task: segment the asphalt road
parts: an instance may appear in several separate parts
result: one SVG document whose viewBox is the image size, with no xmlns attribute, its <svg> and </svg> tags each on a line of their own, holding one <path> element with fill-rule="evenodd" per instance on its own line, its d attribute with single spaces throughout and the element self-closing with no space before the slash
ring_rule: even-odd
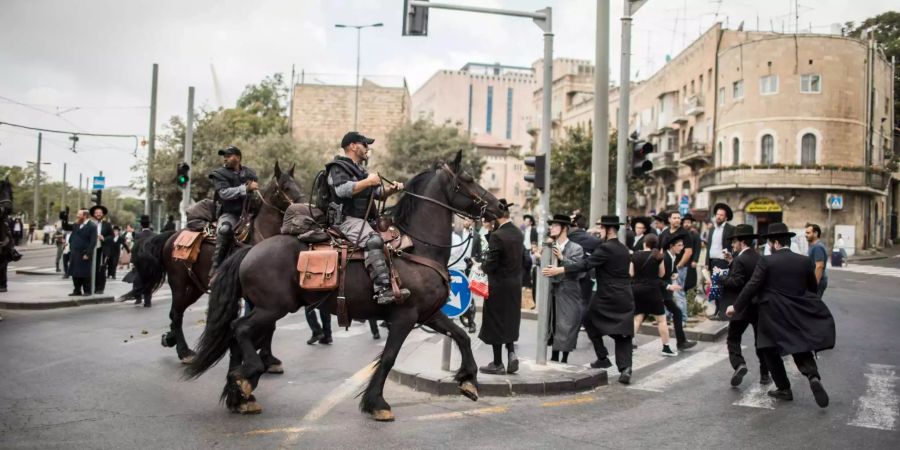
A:
<svg viewBox="0 0 900 450">
<path fill-rule="evenodd" d="M 900 448 L 897 369 L 900 365 L 900 295 L 900 258 L 855 270 L 833 270 L 826 298 L 838 325 L 837 349 L 820 355 L 819 366 L 832 403 L 827 409 L 817 408 L 806 384 L 793 369 L 794 402 L 771 404 L 756 384 L 754 369 L 738 390 L 727 384 L 731 373 L 722 343 L 704 344 L 673 359 L 645 358 L 630 387 L 613 384 L 585 394 L 544 397 L 484 398 L 475 403 L 461 397 L 434 397 L 388 382 L 385 396 L 398 418 L 395 423 L 376 423 L 359 413 L 355 396 L 365 380 L 365 366 L 378 354 L 384 341 L 373 341 L 365 324 L 356 324 L 347 332 L 336 333 L 334 346 L 305 346 L 309 332 L 301 314 L 283 319 L 276 334 L 273 351 L 284 361 L 285 375 L 265 375 L 256 394 L 265 409 L 260 416 L 236 416 L 217 403 L 226 369 L 219 365 L 197 381 L 181 381 L 181 367 L 172 349 L 160 347 L 160 334 L 167 328 L 169 298 L 155 298 L 153 309 L 136 308 L 128 304 L 111 304 L 43 311 L 4 311 L 0 334 L 0 448 L 259 448 L 288 447 L 317 448 L 620 448 Z M 206 301 L 201 300 L 185 317 L 188 340 L 194 342 L 202 329 Z M 656 348 L 651 337 L 641 336 L 639 343 Z M 28 277 L 13 275 L 10 282 L 28 282 Z M 578 346 L 590 345 L 583 334 Z M 753 345 L 749 333 L 744 344 Z"/>
</svg>

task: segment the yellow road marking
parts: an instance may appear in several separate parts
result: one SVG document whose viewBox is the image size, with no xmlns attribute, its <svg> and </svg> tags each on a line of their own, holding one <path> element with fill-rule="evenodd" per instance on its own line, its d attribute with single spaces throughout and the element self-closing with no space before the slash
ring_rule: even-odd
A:
<svg viewBox="0 0 900 450">
<path fill-rule="evenodd" d="M 246 432 L 243 434 L 246 436 L 252 436 L 273 434 L 282 433 L 300 433 L 309 429 L 309 427 L 288 427 L 286 428 L 263 429 Z"/>
<path fill-rule="evenodd" d="M 583 396 L 570 399 L 555 401 L 541 403 L 540 406 L 545 407 L 555 407 L 573 405 L 588 403 L 592 402 L 597 400 L 597 397 L 589 396 Z"/>
<path fill-rule="evenodd" d="M 476 416 L 505 413 L 509 411 L 508 407 L 500 406 L 482 408 L 473 410 L 434 414 L 415 417 L 414 420 L 423 421 L 433 420 L 454 419 L 472 416 Z"/>
</svg>

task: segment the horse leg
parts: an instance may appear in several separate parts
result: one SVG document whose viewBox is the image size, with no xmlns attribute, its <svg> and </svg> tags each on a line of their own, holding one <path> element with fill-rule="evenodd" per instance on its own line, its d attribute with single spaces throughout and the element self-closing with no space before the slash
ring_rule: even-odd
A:
<svg viewBox="0 0 900 450">
<path fill-rule="evenodd" d="M 243 401 L 240 405 L 238 411 L 243 414 L 255 414 L 261 412 L 261 407 L 252 394 L 253 390 L 257 387 L 260 375 L 265 372 L 266 368 L 256 350 L 256 342 L 267 332 L 274 329 L 274 323 L 284 315 L 284 313 L 272 313 L 255 307 L 249 315 L 237 319 L 233 322 L 234 334 L 243 362 L 241 366 L 229 372 L 229 379 L 234 382 L 240 390 Z"/>
<path fill-rule="evenodd" d="M 450 336 L 456 343 L 461 353 L 461 365 L 454 378 L 458 383 L 461 394 L 474 401 L 478 400 L 477 377 L 478 367 L 471 348 L 471 341 L 467 333 L 443 313 L 439 313 L 427 325 L 441 333 Z"/>
<path fill-rule="evenodd" d="M 394 416 L 389 405 L 383 397 L 383 389 L 388 375 L 393 366 L 403 344 L 416 323 L 417 311 L 411 307 L 396 312 L 390 316 L 389 331 L 385 347 L 380 357 L 373 375 L 360 401 L 360 408 L 362 412 L 370 414 L 378 421 L 394 421 Z"/>
<path fill-rule="evenodd" d="M 272 354 L 271 345 L 276 326 L 273 324 L 270 329 L 263 334 L 260 345 L 259 355 L 266 369 L 266 373 L 275 374 L 283 374 L 284 372 L 282 362 Z"/>
<path fill-rule="evenodd" d="M 199 296 L 195 293 L 193 289 L 185 289 L 173 289 L 173 297 L 172 304 L 169 315 L 170 319 L 170 331 L 163 336 L 163 345 L 168 347 L 175 346 L 177 354 L 183 364 L 190 364 L 195 355 L 194 351 L 190 349 L 183 332 L 183 322 L 184 314 L 188 306 L 196 301 Z"/>
</svg>

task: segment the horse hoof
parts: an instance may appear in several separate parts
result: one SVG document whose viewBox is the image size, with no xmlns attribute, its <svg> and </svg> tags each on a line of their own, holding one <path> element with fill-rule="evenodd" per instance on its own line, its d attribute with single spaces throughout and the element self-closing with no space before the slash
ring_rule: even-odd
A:
<svg viewBox="0 0 900 450">
<path fill-rule="evenodd" d="M 389 410 L 377 410 L 372 413 L 374 420 L 381 422 L 391 422 L 395 420 L 394 414 Z"/>
<path fill-rule="evenodd" d="M 460 393 L 468 398 L 473 401 L 478 401 L 478 391 L 477 387 L 473 383 L 469 381 L 464 381 L 459 387 Z"/>
<path fill-rule="evenodd" d="M 262 412 L 262 407 L 258 402 L 254 401 L 247 401 L 249 402 L 242 403 L 239 408 L 238 412 L 243 415 L 258 414 Z"/>
<path fill-rule="evenodd" d="M 283 374 L 284 372 L 283 365 L 281 364 L 276 364 L 269 366 L 267 369 L 267 373 L 274 374 Z"/>
<path fill-rule="evenodd" d="M 183 365 L 187 365 L 191 364 L 194 361 L 195 355 L 193 354 L 180 358 L 180 360 Z"/>
<path fill-rule="evenodd" d="M 253 390 L 252 386 L 248 380 L 241 378 L 235 380 L 235 384 L 236 383 L 240 389 L 241 393 L 244 398 L 249 399 L 251 395 Z"/>
</svg>

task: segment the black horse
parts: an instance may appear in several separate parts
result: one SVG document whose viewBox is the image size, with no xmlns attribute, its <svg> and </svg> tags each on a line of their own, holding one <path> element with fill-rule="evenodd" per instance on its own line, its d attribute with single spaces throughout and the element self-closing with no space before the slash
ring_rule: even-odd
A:
<svg viewBox="0 0 900 450">
<path fill-rule="evenodd" d="M 477 401 L 477 370 L 468 335 L 439 310 L 447 301 L 449 288 L 446 269 L 450 252 L 453 214 L 494 219 L 500 214 L 500 203 L 468 174 L 460 169 L 461 151 L 451 165 L 440 163 L 410 180 L 394 214 L 394 224 L 413 239 L 415 248 L 393 259 L 404 286 L 413 294 L 402 304 L 378 305 L 373 298 L 372 283 L 362 261 L 353 261 L 347 266 L 345 288 L 350 318 L 357 320 L 380 319 L 389 321 L 389 333 L 385 347 L 375 366 L 374 373 L 360 401 L 360 409 L 380 421 L 390 421 L 395 418 L 383 396 L 383 386 L 403 343 L 416 324 L 425 324 L 441 333 L 450 335 L 461 351 L 462 363 L 455 376 L 462 394 Z M 298 256 L 307 246 L 292 236 L 280 236 L 269 239 L 251 249 L 241 249 L 225 261 L 211 291 L 206 327 L 198 345 L 196 358 L 186 369 L 187 378 L 198 377 L 222 358 L 227 350 L 231 350 L 231 363 L 222 397 L 230 411 L 256 414 L 262 410 L 252 394 L 266 366 L 255 353 L 255 344 L 273 331 L 277 320 L 305 306 L 322 302 L 324 293 L 301 290 L 295 266 Z M 333 313 L 337 310 L 337 292 L 327 293 L 321 308 Z M 241 297 L 248 298 L 254 307 L 248 316 L 238 318 L 238 303 Z"/>
<path fill-rule="evenodd" d="M 197 261 L 190 268 L 183 262 L 172 259 L 173 246 L 180 232 L 165 232 L 139 242 L 135 249 L 132 261 L 142 280 L 147 280 L 144 284 L 152 291 L 158 289 L 167 278 L 173 296 L 170 312 L 170 331 L 162 336 L 162 346 L 175 347 L 179 359 L 186 365 L 195 357 L 185 339 L 182 326 L 184 312 L 205 293 L 215 244 L 203 242 Z M 261 191 L 261 205 L 253 220 L 250 244 L 257 244 L 265 239 L 279 234 L 286 208 L 293 203 L 302 201 L 302 192 L 295 180 L 293 164 L 287 171 L 282 171 L 276 161 L 272 178 Z M 269 342 L 262 346 L 261 355 L 265 360 L 267 369 L 272 373 L 283 373 L 281 362 L 271 354 L 270 335 Z M 138 299 L 143 292 L 133 290 L 121 296 L 119 300 Z"/>
</svg>

